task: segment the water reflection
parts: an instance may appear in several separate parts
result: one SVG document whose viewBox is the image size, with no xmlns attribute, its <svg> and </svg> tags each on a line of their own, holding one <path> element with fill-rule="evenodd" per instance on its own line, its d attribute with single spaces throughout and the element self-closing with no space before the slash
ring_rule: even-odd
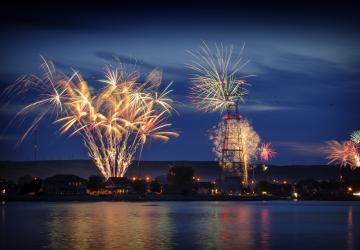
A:
<svg viewBox="0 0 360 250">
<path fill-rule="evenodd" d="M 1 226 L 0 231 L 1 235 L 5 234 L 2 232 L 5 232 L 5 224 L 6 226 L 5 221 L 6 223 L 5 218 L 5 201 L 2 201 L 0 207 L 1 205 Z"/>
<path fill-rule="evenodd" d="M 353 218 L 352 206 L 351 205 L 348 209 L 348 218 L 347 239 L 348 250 L 353 250 Z"/>
<path fill-rule="evenodd" d="M 1 204 L 1 223 L 3 227 L 5 224 L 5 203 L 6 205 L 5 201 L 2 201 Z"/>
<path fill-rule="evenodd" d="M 153 207 L 144 206 L 140 204 L 127 205 L 114 203 L 91 203 L 79 210 L 78 208 L 79 204 L 71 205 L 52 206 L 48 220 L 48 223 L 50 243 L 49 247 L 53 249 L 65 249 L 70 247 L 74 249 L 97 249 L 101 248 L 108 249 L 147 249 L 150 247 L 157 249 L 165 249 L 169 247 L 171 236 L 171 226 L 169 223 L 169 216 L 168 207 L 159 206 Z"/>
<path fill-rule="evenodd" d="M 301 202 L 292 203 L 282 202 L 269 202 L 265 203 L 251 202 L 172 202 L 146 203 L 106 202 L 90 203 L 8 203 L 1 207 L 1 225 L 0 246 L 4 246 L 3 241 L 14 249 L 37 249 L 41 248 L 56 249 L 210 249 L 262 249 L 266 250 L 275 249 L 342 249 L 355 250 L 360 242 L 360 237 L 354 229 L 356 225 L 360 224 L 360 203 L 338 203 L 330 204 L 315 202 L 311 203 Z"/>
<path fill-rule="evenodd" d="M 270 249 L 269 246 L 270 235 L 269 222 L 269 209 L 267 208 L 262 208 L 260 212 L 261 223 L 260 230 L 260 247 L 262 250 L 266 250 Z"/>
</svg>

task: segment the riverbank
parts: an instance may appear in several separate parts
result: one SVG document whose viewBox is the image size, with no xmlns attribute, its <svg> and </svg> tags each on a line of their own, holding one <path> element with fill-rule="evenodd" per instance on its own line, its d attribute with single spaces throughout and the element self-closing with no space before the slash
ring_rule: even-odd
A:
<svg viewBox="0 0 360 250">
<path fill-rule="evenodd" d="M 259 196 L 233 196 L 217 195 L 216 196 L 210 195 L 192 195 L 188 196 L 178 195 L 148 195 L 144 196 L 134 195 L 105 196 L 77 195 L 65 195 L 61 196 L 43 195 L 16 195 L 12 196 L 2 197 L 0 200 L 3 201 L 10 201 L 43 202 L 62 202 L 71 201 L 88 202 L 95 201 L 93 202 L 106 201 L 125 201 L 130 202 L 163 201 L 256 201 L 279 200 L 294 200 L 287 197 Z M 308 200 L 331 201 L 360 201 L 360 197 L 351 196 L 346 197 L 324 197 L 316 199 L 299 199 L 302 200 Z"/>
<path fill-rule="evenodd" d="M 40 201 L 47 201 L 51 202 L 62 201 L 117 201 L 135 201 L 133 202 L 142 201 L 253 201 L 251 200 L 258 201 L 263 199 L 256 196 L 242 197 L 244 196 L 211 196 L 203 195 L 199 196 L 167 195 L 155 196 L 157 195 L 148 195 L 144 196 L 134 195 L 105 196 L 78 195 L 65 195 L 61 196 L 39 195 L 18 195 L 14 196 L 10 196 L 1 200 L 10 201 L 29 201 L 33 202 Z"/>
</svg>

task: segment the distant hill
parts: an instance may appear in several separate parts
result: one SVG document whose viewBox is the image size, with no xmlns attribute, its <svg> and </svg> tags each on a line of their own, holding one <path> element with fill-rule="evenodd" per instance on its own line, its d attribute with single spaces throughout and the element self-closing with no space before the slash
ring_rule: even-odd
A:
<svg viewBox="0 0 360 250">
<path fill-rule="evenodd" d="M 73 174 L 87 179 L 90 175 L 99 174 L 93 162 L 89 160 L 59 160 L 57 161 L 28 161 L 14 162 L 6 161 L 0 162 L 0 178 L 10 179 L 16 182 L 20 176 L 27 175 L 35 176 L 43 179 L 58 174 Z M 291 182 L 310 178 L 319 180 L 322 179 L 335 179 L 339 177 L 339 171 L 338 167 L 322 165 L 313 165 L 315 166 L 303 165 L 277 166 L 270 165 L 265 173 L 260 166 L 256 167 L 254 171 L 254 175 L 257 180 L 266 180 L 270 181 L 274 179 L 281 181 L 285 180 Z M 220 168 L 217 162 L 211 161 L 143 161 L 139 162 L 135 161 L 127 172 L 127 176 L 150 176 L 153 178 L 166 174 L 169 167 L 174 166 L 190 166 L 194 168 L 196 176 L 200 176 L 201 180 L 214 180 L 219 177 L 220 172 Z M 249 176 L 252 177 L 253 171 L 250 171 Z"/>
</svg>

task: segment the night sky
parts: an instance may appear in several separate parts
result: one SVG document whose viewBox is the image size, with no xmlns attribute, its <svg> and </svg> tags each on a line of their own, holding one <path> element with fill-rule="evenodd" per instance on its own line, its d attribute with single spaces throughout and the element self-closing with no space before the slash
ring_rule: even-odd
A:
<svg viewBox="0 0 360 250">
<path fill-rule="evenodd" d="M 1 6 L 1 28 L 0 51 L 1 55 L 0 80 L 1 90 L 21 75 L 27 73 L 40 73 L 41 54 L 54 62 L 64 73 L 75 67 L 95 87 L 102 86 L 99 82 L 105 65 L 113 63 L 117 59 L 126 64 L 136 64 L 143 74 L 158 66 L 163 69 L 164 83 L 174 81 L 173 99 L 182 103 L 175 105 L 180 115 L 174 114 L 171 120 L 175 129 L 181 133 L 180 137 L 165 144 L 153 141 L 145 147 L 142 160 L 213 160 L 212 146 L 208 138 L 208 130 L 222 118 L 218 113 L 201 113 L 192 108 L 187 98 L 190 84 L 188 79 L 191 72 L 185 66 L 192 58 L 185 50 L 197 49 L 203 40 L 211 46 L 215 43 L 232 44 L 239 50 L 245 42 L 244 57 L 252 60 L 244 70 L 244 74 L 251 73 L 257 76 L 249 79 L 250 94 L 240 109 L 241 114 L 249 120 L 264 142 L 272 142 L 278 154 L 272 164 L 323 164 L 327 162 L 319 149 L 325 140 L 347 140 L 351 132 L 360 128 L 360 43 L 359 8 L 349 2 L 308 4 L 298 2 L 289 4 L 278 2 L 274 4 L 255 2 L 235 5 L 221 1 L 216 4 L 191 4 L 184 1 L 181 5 L 153 3 L 114 4 L 109 2 L 100 4 L 79 4 L 23 5 Z M 30 136 L 23 144 L 15 146 L 19 137 L 30 122 L 18 120 L 7 126 L 23 103 L 19 99 L 6 106 L 2 105 L 0 116 L 0 160 L 34 160 L 32 146 L 35 136 Z M 45 119 L 40 125 L 37 135 L 39 149 L 38 160 L 67 159 L 87 159 L 87 153 L 80 138 L 59 135 L 56 125 Z"/>
</svg>

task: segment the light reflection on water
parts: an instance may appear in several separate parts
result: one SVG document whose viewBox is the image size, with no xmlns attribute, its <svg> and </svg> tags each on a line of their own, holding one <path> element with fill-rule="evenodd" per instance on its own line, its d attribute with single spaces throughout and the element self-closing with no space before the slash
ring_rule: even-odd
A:
<svg viewBox="0 0 360 250">
<path fill-rule="evenodd" d="M 353 246 L 353 218 L 352 207 L 351 205 L 348 209 L 348 240 L 347 245 L 348 243 L 348 250 L 352 250 L 354 249 Z"/>
<path fill-rule="evenodd" d="M 355 250 L 360 246 L 360 204 L 355 202 L 169 202 L 147 203 L 108 202 L 30 203 L 9 203 L 1 204 L 1 249 L 36 249 L 40 248 L 55 249 L 199 249 L 315 249 L 342 249 Z"/>
<path fill-rule="evenodd" d="M 269 248 L 270 237 L 271 237 L 269 230 L 269 209 L 265 207 L 266 208 L 262 208 L 260 212 L 261 221 L 260 230 L 260 245 L 261 249 L 266 250 L 270 249 Z"/>
</svg>

